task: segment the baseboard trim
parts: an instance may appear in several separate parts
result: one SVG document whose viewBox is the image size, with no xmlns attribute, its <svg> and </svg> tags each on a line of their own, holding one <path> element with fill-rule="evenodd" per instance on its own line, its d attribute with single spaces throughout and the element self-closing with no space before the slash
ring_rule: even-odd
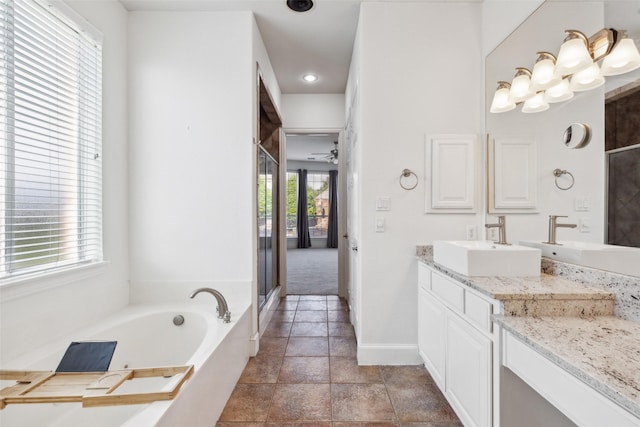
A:
<svg viewBox="0 0 640 427">
<path fill-rule="evenodd" d="M 417 345 L 398 345 L 376 344 L 358 344 L 357 349 L 357 357 L 359 365 L 421 365 L 423 362 L 419 355 Z"/>
</svg>

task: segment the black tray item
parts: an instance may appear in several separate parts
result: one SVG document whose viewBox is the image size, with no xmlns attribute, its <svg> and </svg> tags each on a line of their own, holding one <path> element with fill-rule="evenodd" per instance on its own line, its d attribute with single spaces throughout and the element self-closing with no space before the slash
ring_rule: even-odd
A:
<svg viewBox="0 0 640 427">
<path fill-rule="evenodd" d="M 117 341 L 87 341 L 85 342 L 72 342 L 67 349 L 55 372 L 107 372 L 117 343 Z"/>
</svg>

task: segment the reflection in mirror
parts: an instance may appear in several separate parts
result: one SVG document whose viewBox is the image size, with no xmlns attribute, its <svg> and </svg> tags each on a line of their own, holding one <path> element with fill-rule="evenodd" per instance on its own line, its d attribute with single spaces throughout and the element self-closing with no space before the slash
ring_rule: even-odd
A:
<svg viewBox="0 0 640 427">
<path fill-rule="evenodd" d="M 616 76 L 607 76 L 605 84 L 595 89 L 575 93 L 572 99 L 559 103 L 551 103 L 546 111 L 533 114 L 522 114 L 521 103 L 513 110 L 498 114 L 490 114 L 490 105 L 498 81 L 511 81 L 516 67 L 525 67 L 532 70 L 536 62 L 536 52 L 558 53 L 567 29 L 577 29 L 589 36 L 606 27 L 622 30 L 640 46 L 640 1 L 571 2 L 547 0 L 492 52 L 486 58 L 486 129 L 489 140 L 509 138 L 534 140 L 538 148 L 537 165 L 537 193 L 538 213 L 524 213 L 510 216 L 510 233 L 514 241 L 543 241 L 547 231 L 546 219 L 550 215 L 567 215 L 569 221 L 579 225 L 574 229 L 563 230 L 563 239 L 600 244 L 610 242 L 619 245 L 640 246 L 640 242 L 610 240 L 613 235 L 629 235 L 629 229 L 640 230 L 639 206 L 632 207 L 624 213 L 619 208 L 621 201 L 631 193 L 618 194 L 621 188 L 627 189 L 631 183 L 640 183 L 640 162 L 630 168 L 637 174 L 632 176 L 613 175 L 618 168 L 617 164 L 630 164 L 640 151 L 625 147 L 609 150 L 609 133 L 620 133 L 620 129 L 605 128 L 605 94 L 621 92 L 640 79 L 640 69 Z M 566 150 L 564 144 L 558 144 L 558 136 L 564 133 L 569 123 L 588 123 L 591 128 L 591 141 L 579 150 Z M 555 187 L 553 171 L 557 168 L 571 171 L 575 177 L 575 185 L 566 192 Z M 640 120 L 631 120 L 629 115 L 640 111 L 638 104 L 633 107 L 615 107 L 617 126 L 627 126 L 632 122 L 637 124 Z M 640 129 L 635 129 L 625 143 L 640 146 Z M 640 194 L 638 186 L 635 194 Z M 629 214 L 635 208 L 635 214 Z"/>
</svg>

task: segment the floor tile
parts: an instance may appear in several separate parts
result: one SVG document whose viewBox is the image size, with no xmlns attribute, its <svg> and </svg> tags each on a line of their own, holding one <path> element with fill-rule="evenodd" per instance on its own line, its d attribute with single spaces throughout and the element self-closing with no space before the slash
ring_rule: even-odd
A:
<svg viewBox="0 0 640 427">
<path fill-rule="evenodd" d="M 433 379 L 423 365 L 403 365 L 401 366 L 381 366 L 382 375 L 385 383 L 401 384 L 410 384 L 433 383 Z"/>
<path fill-rule="evenodd" d="M 330 383 L 329 357 L 285 357 L 283 361 L 278 380 L 279 383 Z"/>
<path fill-rule="evenodd" d="M 325 301 L 319 300 L 300 300 L 297 309 L 300 310 L 327 310 L 327 303 L 325 299 Z"/>
<path fill-rule="evenodd" d="M 327 303 L 327 309 L 330 310 L 339 310 L 346 311 L 348 307 L 348 306 L 345 300 L 341 299 L 342 300 L 328 300 Z"/>
<path fill-rule="evenodd" d="M 254 357 L 250 358 L 239 380 L 239 383 L 276 383 L 279 375 L 282 362 L 282 356 L 274 356 L 261 354 Z"/>
<path fill-rule="evenodd" d="M 328 317 L 328 320 L 334 322 L 350 322 L 350 318 L 349 313 L 348 311 L 329 310 L 327 313 Z"/>
<path fill-rule="evenodd" d="M 388 384 L 387 382 L 386 387 L 399 421 L 404 422 L 457 421 L 457 419 L 454 412 L 440 392 L 436 385 L 432 383 L 414 384 Z"/>
<path fill-rule="evenodd" d="M 329 356 L 328 342 L 328 338 L 314 337 L 290 337 L 285 354 L 285 356 Z"/>
<path fill-rule="evenodd" d="M 274 321 L 281 321 L 292 322 L 295 316 L 296 311 L 295 310 L 291 310 L 283 311 L 285 310 L 280 310 L 278 311 L 274 311 L 273 315 L 271 319 L 270 323 Z"/>
<path fill-rule="evenodd" d="M 334 422 L 332 427 L 398 427 L 398 424 L 394 422 Z"/>
<path fill-rule="evenodd" d="M 331 420 L 331 393 L 329 384 L 278 384 L 269 410 L 268 421 L 327 421 Z"/>
<path fill-rule="evenodd" d="M 326 301 L 327 299 L 327 297 L 323 295 L 300 295 L 299 298 L 300 301 Z"/>
<path fill-rule="evenodd" d="M 326 322 L 294 322 L 291 331 L 290 336 L 293 337 L 299 336 L 314 337 L 324 337 L 328 336 L 328 328 Z"/>
<path fill-rule="evenodd" d="M 297 298 L 296 300 L 287 300 L 283 299 L 279 304 L 276 310 L 283 311 L 295 311 L 297 308 L 298 302 Z"/>
<path fill-rule="evenodd" d="M 357 347 L 355 338 L 345 337 L 329 337 L 329 352 L 331 356 L 355 356 L 357 351 Z"/>
<path fill-rule="evenodd" d="M 266 421 L 271 400 L 275 390 L 276 384 L 237 384 L 228 401 L 220 417 L 220 421 Z"/>
<path fill-rule="evenodd" d="M 307 311 L 298 310 L 295 315 L 294 322 L 327 322 L 328 318 L 327 311 L 321 310 L 315 311 L 311 311 L 307 310 Z"/>
<path fill-rule="evenodd" d="M 355 337 L 355 333 L 353 327 L 350 323 L 342 322 L 328 322 L 328 328 L 329 336 Z"/>
<path fill-rule="evenodd" d="M 313 421 L 315 422 L 302 422 L 298 423 L 294 422 L 276 422 L 278 423 L 268 422 L 266 423 L 266 427 L 332 427 L 332 422 Z M 233 427 L 232 425 L 228 427 Z"/>
<path fill-rule="evenodd" d="M 288 341 L 287 337 L 264 337 L 260 338 L 258 355 L 284 356 L 287 347 Z"/>
<path fill-rule="evenodd" d="M 342 421 L 395 421 L 395 414 L 385 387 L 383 384 L 331 384 L 331 392 L 333 416 L 333 420 Z"/>
<path fill-rule="evenodd" d="M 399 423 L 397 427 L 464 427 L 460 421 L 443 421 L 441 422 L 431 422 L 409 423 Z M 335 422 L 334 425 L 335 427 Z"/>
<path fill-rule="evenodd" d="M 330 365 L 331 383 L 382 383 L 382 378 L 379 366 L 358 366 L 357 359 L 354 357 L 330 357 Z"/>
<path fill-rule="evenodd" d="M 289 337 L 291 330 L 292 322 L 284 322 L 280 321 L 272 320 L 267 327 L 262 337 Z"/>
<path fill-rule="evenodd" d="M 265 423 L 263 422 L 217 422 L 215 427 L 265 427 Z"/>
</svg>

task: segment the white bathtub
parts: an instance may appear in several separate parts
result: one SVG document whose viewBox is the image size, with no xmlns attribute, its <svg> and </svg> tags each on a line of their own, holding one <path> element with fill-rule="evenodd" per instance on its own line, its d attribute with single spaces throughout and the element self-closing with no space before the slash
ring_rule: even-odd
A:
<svg viewBox="0 0 640 427">
<path fill-rule="evenodd" d="M 244 307 L 231 305 L 232 323 L 225 324 L 215 316 L 215 303 L 204 305 L 146 305 L 130 306 L 99 323 L 76 332 L 55 344 L 49 345 L 1 367 L 3 369 L 54 370 L 71 341 L 94 340 L 117 340 L 117 344 L 110 369 L 179 365 L 194 365 L 194 374 L 185 383 L 176 397 L 169 401 L 160 401 L 144 405 L 133 405 L 92 408 L 82 408 L 81 403 L 39 404 L 12 404 L 0 411 L 0 426 L 5 427 L 45 427 L 100 427 L 203 426 L 212 427 L 222 411 L 249 357 L 250 312 L 248 304 Z M 131 388 L 134 382 L 143 381 L 143 387 L 149 387 L 149 381 L 166 381 L 160 378 L 128 381 L 122 386 Z M 173 325 L 173 317 L 179 314 L 185 318 L 184 325 L 178 326 Z M 11 384 L 3 381 L 1 387 Z"/>
</svg>

